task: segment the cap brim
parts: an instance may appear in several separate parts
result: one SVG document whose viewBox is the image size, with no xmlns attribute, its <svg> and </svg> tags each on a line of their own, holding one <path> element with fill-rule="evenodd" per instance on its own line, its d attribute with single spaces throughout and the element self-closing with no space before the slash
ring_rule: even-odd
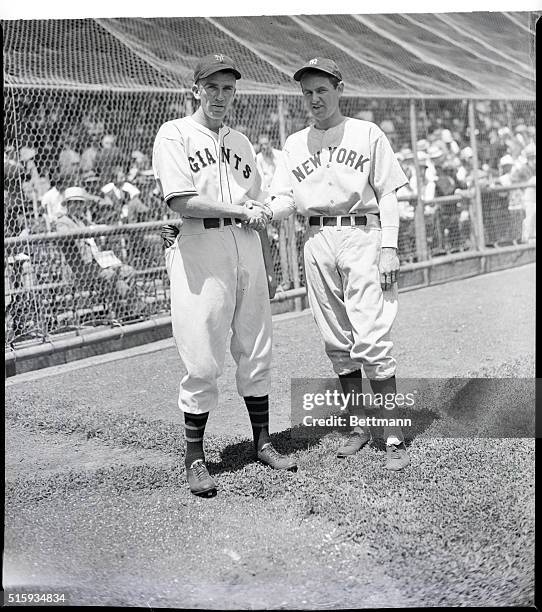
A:
<svg viewBox="0 0 542 612">
<path fill-rule="evenodd" d="M 210 68 L 197 75 L 197 80 L 202 79 L 200 78 L 205 78 L 215 73 L 223 71 L 228 71 L 233 73 L 236 79 L 241 79 L 242 77 L 241 73 L 236 69 L 231 66 L 225 65 L 223 66 Z"/>
<path fill-rule="evenodd" d="M 295 81 L 300 81 L 304 73 L 308 71 L 316 71 L 321 72 L 329 76 L 343 80 L 339 76 L 330 71 L 320 68 L 316 66 L 304 66 L 294 73 L 293 77 Z"/>
</svg>

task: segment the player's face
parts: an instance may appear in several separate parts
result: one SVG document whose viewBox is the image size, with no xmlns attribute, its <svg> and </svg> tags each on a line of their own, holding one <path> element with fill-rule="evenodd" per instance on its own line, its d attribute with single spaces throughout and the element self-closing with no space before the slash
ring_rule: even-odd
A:
<svg viewBox="0 0 542 612">
<path fill-rule="evenodd" d="M 339 101 L 344 87 L 342 81 L 336 89 L 332 84 L 329 78 L 322 74 L 316 74 L 308 73 L 301 77 L 301 88 L 307 108 L 316 121 L 317 125 L 326 123 L 327 121 L 340 114 L 339 105 Z"/>
<path fill-rule="evenodd" d="M 220 71 L 200 80 L 194 87 L 194 94 L 196 99 L 200 100 L 202 111 L 211 122 L 221 124 L 231 105 L 235 94 L 236 80 L 234 75 L 230 72 Z"/>
</svg>

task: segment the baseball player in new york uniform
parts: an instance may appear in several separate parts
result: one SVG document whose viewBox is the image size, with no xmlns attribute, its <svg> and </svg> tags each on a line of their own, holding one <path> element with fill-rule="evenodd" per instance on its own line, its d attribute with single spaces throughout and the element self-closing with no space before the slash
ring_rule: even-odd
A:
<svg viewBox="0 0 542 612">
<path fill-rule="evenodd" d="M 171 286 L 171 308 L 173 333 L 179 353 L 187 371 L 181 381 L 178 403 L 185 417 L 186 452 L 185 461 L 189 486 L 194 495 L 209 496 L 216 494 L 216 486 L 205 465 L 203 438 L 209 412 L 218 405 L 217 379 L 222 373 L 229 331 L 233 332 L 229 348 L 237 366 L 236 381 L 239 394 L 244 397 L 252 425 L 256 455 L 259 460 L 277 469 L 296 469 L 295 461 L 278 453 L 270 443 L 268 425 L 272 331 L 268 283 L 272 268 L 265 267 L 270 261 L 265 232 L 255 231 L 263 217 L 262 208 L 253 205 L 252 198 L 259 198 L 261 181 L 256 165 L 254 148 L 244 135 L 224 125 L 223 120 L 233 101 L 240 73 L 232 59 L 222 54 L 203 57 L 196 66 L 192 92 L 201 105 L 193 115 L 167 122 L 158 130 L 153 151 L 153 167 L 157 184 L 168 206 L 184 219 L 178 235 L 166 252 L 166 264 Z"/>
<path fill-rule="evenodd" d="M 282 156 L 272 182 L 270 205 L 273 219 L 282 219 L 295 212 L 309 217 L 309 228 L 304 249 L 305 272 L 309 302 L 335 372 L 339 376 L 344 392 L 361 393 L 361 366 L 369 379 L 374 394 L 396 394 L 396 363 L 392 355 L 391 328 L 397 313 L 397 277 L 399 266 L 397 247 L 399 216 L 396 192 L 407 180 L 384 133 L 373 123 L 342 116 L 338 104 L 344 88 L 341 73 L 333 60 L 318 57 L 311 60 L 294 74 L 294 80 L 299 81 L 306 105 L 315 121 L 314 125 L 291 135 L 285 142 Z M 400 470 L 410 462 L 401 430 L 397 427 L 388 427 L 383 430 L 387 448 L 386 468 Z M 337 453 L 341 458 L 355 453 L 371 439 L 369 430 L 357 425 Z M 348 410 L 360 418 L 365 415 L 363 407 L 351 404 Z M 394 417 L 394 411 L 383 416 Z"/>
</svg>

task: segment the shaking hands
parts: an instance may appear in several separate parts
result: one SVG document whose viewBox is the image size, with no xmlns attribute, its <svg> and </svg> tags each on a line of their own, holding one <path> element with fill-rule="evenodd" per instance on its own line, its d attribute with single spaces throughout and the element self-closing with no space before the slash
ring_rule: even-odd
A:
<svg viewBox="0 0 542 612">
<path fill-rule="evenodd" d="M 273 212 L 267 204 L 254 200 L 245 200 L 245 202 L 243 206 L 245 211 L 246 219 L 243 223 L 248 227 L 257 230 L 263 230 L 273 217 Z"/>
</svg>

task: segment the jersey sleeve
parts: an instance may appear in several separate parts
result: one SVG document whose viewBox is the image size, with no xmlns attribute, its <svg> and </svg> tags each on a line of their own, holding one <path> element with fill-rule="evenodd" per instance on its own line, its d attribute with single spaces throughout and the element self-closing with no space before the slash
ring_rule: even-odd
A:
<svg viewBox="0 0 542 612">
<path fill-rule="evenodd" d="M 255 200 L 260 201 L 264 199 L 266 194 L 263 194 L 262 189 L 262 176 L 257 159 L 257 155 L 252 144 L 247 138 L 252 157 L 252 166 L 254 169 L 254 174 L 253 183 L 247 193 L 250 198 Z"/>
<path fill-rule="evenodd" d="M 288 155 L 287 150 L 285 147 L 279 156 L 278 154 L 278 160 L 271 184 L 269 196 L 269 204 L 273 212 L 273 218 L 278 220 L 286 218 L 295 212 L 297 208 L 295 204 L 288 165 Z"/>
<path fill-rule="evenodd" d="M 398 189 L 409 182 L 408 181 L 400 165 L 386 136 L 378 127 L 373 141 L 371 147 L 371 165 L 369 181 L 374 191 L 378 201 L 387 194 Z"/>
<path fill-rule="evenodd" d="M 165 201 L 177 196 L 198 195 L 193 179 L 188 158 L 180 130 L 172 124 L 164 124 L 160 129 L 156 137 L 153 150 L 153 172 L 159 189 Z"/>
</svg>

